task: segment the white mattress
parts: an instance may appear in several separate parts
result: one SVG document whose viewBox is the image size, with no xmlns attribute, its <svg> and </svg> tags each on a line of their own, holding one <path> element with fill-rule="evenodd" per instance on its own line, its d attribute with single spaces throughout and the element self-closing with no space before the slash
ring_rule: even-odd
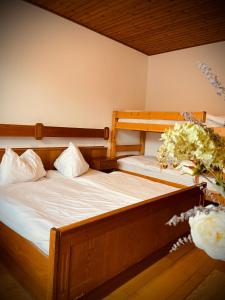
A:
<svg viewBox="0 0 225 300">
<path fill-rule="evenodd" d="M 130 156 L 128 157 L 122 158 L 118 160 L 118 167 L 120 170 L 124 170 L 157 178 L 171 182 L 188 186 L 194 185 L 193 177 L 187 174 L 183 174 L 182 172 L 178 170 L 173 168 L 161 169 L 159 164 L 155 156 Z M 207 184 L 210 190 L 214 190 L 214 189 L 210 183 L 204 178 L 200 176 L 200 182 L 207 182 Z"/>
<path fill-rule="evenodd" d="M 56 228 L 92 217 L 110 211 L 147 199 L 162 195 L 177 189 L 171 187 L 119 172 L 115 172 L 107 174 L 91 170 L 84 175 L 73 180 L 65 178 L 56 171 L 49 171 L 47 177 L 36 182 L 31 182 L 12 184 L 0 187 L 0 221 L 33 243 L 45 253 L 48 254 L 49 248 L 49 234 L 52 227 Z"/>
<path fill-rule="evenodd" d="M 184 121 L 166 120 L 153 120 L 135 119 L 120 119 L 117 121 L 127 123 L 134 123 L 153 124 L 160 124 L 173 125 L 176 123 L 183 123 Z M 206 118 L 206 122 L 205 124 L 210 127 L 224 127 L 225 125 L 225 116 L 221 115 L 222 116 L 216 116 L 209 114 L 207 114 Z"/>
</svg>

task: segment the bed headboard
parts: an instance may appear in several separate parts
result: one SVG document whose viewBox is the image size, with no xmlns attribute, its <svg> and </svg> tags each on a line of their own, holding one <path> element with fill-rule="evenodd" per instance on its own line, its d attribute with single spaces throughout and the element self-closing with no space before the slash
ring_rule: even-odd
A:
<svg viewBox="0 0 225 300">
<path fill-rule="evenodd" d="M 62 153 L 62 151 L 66 149 L 66 147 L 47 147 L 43 148 L 30 148 L 34 150 L 40 157 L 46 170 L 54 169 L 54 162 L 58 156 Z M 107 153 L 107 148 L 103 146 L 89 146 L 87 147 L 79 147 L 79 148 L 83 155 L 85 159 L 90 165 L 91 167 L 92 163 L 92 160 L 96 158 L 102 157 L 106 157 Z M 20 155 L 21 154 L 29 148 L 14 148 L 13 149 L 16 153 Z M 6 149 L 1 148 L 0 149 L 0 163 L 5 150 Z"/>
<path fill-rule="evenodd" d="M 58 127 L 49 126 L 45 126 L 40 123 L 35 124 L 37 125 L 24 125 L 4 124 L 0 124 L 0 136 L 9 137 L 33 137 L 39 140 L 45 137 L 68 137 L 97 138 L 101 138 L 107 140 L 109 137 L 109 129 L 110 128 L 106 127 L 102 129 L 84 128 Z M 41 158 L 43 163 L 46 170 L 54 169 L 54 161 L 61 153 L 66 147 L 46 147 L 44 148 L 32 148 Z M 87 146 L 83 147 L 79 147 L 86 161 L 91 165 L 92 159 L 102 157 L 106 157 L 107 153 L 107 148 L 103 146 Z M 14 151 L 20 155 L 29 148 L 13 148 Z M 6 150 L 0 147 L 0 162 L 5 151 Z"/>
</svg>

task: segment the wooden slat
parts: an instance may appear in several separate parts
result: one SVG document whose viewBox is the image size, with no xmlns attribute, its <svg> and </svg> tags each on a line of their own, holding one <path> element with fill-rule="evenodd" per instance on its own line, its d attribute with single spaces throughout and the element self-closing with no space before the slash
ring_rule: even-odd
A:
<svg viewBox="0 0 225 300">
<path fill-rule="evenodd" d="M 138 131 L 158 132 L 164 132 L 166 129 L 171 128 L 175 125 L 163 124 L 151 124 L 137 123 L 133 123 L 119 122 L 116 124 L 116 128 L 118 129 L 122 129 Z"/>
<path fill-rule="evenodd" d="M 140 151 L 141 149 L 141 145 L 117 145 L 116 147 L 116 151 L 118 152 L 127 151 Z"/>
<path fill-rule="evenodd" d="M 45 137 L 79 137 L 98 138 L 104 138 L 104 129 L 98 129 L 82 128 L 78 128 L 60 127 L 44 126 L 43 132 Z"/>
<path fill-rule="evenodd" d="M 135 112 L 118 111 L 116 112 L 116 116 L 117 118 L 126 119 L 134 119 L 153 120 L 166 120 L 183 121 L 184 119 L 181 112 L 145 112 L 147 111 Z M 205 121 L 205 117 L 206 113 L 204 112 L 191 112 L 191 113 L 194 117 L 195 118 L 200 121 Z"/>
</svg>

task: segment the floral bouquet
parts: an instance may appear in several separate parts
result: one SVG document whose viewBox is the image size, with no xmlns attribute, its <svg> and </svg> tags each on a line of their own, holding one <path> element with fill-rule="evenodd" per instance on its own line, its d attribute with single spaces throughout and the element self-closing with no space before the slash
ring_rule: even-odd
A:
<svg viewBox="0 0 225 300">
<path fill-rule="evenodd" d="M 161 139 L 163 143 L 158 152 L 158 160 L 163 167 L 172 166 L 183 171 L 183 173 L 189 174 L 195 177 L 202 176 L 213 185 L 214 189 L 223 197 L 225 197 L 225 139 L 213 132 L 213 129 L 207 127 L 193 118 L 190 114 L 185 113 L 184 116 L 187 122 L 180 124 L 175 124 L 175 126 L 162 134 Z M 194 242 L 196 246 L 206 251 L 208 255 L 216 259 L 220 259 L 225 261 L 225 208 L 222 204 L 218 203 L 215 205 L 211 205 L 207 207 L 199 206 L 181 214 L 180 216 L 173 216 L 167 224 L 176 226 L 180 222 L 188 220 L 191 228 L 191 233 L 188 237 L 180 238 L 170 251 L 176 250 L 180 246 L 188 242 Z M 211 192 L 204 188 L 204 192 L 213 203 L 218 201 Z"/>
</svg>

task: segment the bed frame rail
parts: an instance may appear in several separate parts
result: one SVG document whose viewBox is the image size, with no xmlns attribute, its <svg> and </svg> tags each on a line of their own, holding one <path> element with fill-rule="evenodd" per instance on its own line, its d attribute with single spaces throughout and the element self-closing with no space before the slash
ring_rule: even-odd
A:
<svg viewBox="0 0 225 300">
<path fill-rule="evenodd" d="M 99 291 L 113 290 L 113 279 L 129 271 L 131 266 L 140 263 L 145 259 L 156 253 L 182 235 L 188 232 L 187 224 L 182 224 L 174 229 L 164 225 L 174 214 L 178 214 L 198 204 L 202 195 L 199 187 L 195 186 L 173 192 L 169 194 L 135 204 L 128 207 L 119 209 L 109 213 L 58 229 L 51 229 L 51 242 L 50 246 L 51 272 L 55 276 L 50 279 L 49 300 L 80 299 L 96 299 L 96 292 L 98 295 L 97 299 L 101 299 Z"/>
</svg>

